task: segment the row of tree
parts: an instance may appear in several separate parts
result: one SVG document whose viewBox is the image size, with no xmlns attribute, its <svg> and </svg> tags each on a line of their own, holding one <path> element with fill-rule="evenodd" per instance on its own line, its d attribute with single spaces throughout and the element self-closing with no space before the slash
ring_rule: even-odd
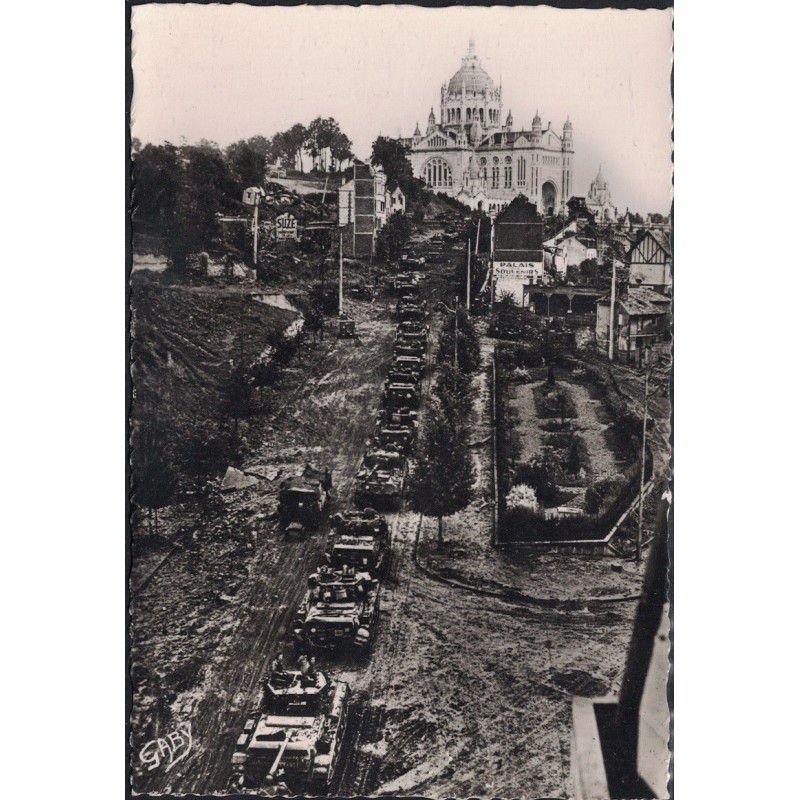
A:
<svg viewBox="0 0 800 800">
<path fill-rule="evenodd" d="M 472 499 L 475 474 L 467 443 L 469 426 L 474 397 L 472 374 L 480 367 L 480 352 L 478 336 L 465 309 L 459 307 L 454 314 L 448 314 L 439 342 L 437 378 L 432 390 L 433 400 L 426 414 L 424 435 L 417 462 L 410 484 L 410 505 L 415 511 L 438 518 L 438 546 L 443 549 L 443 519 L 463 510 Z M 459 348 L 458 358 L 454 358 L 456 340 Z"/>
</svg>

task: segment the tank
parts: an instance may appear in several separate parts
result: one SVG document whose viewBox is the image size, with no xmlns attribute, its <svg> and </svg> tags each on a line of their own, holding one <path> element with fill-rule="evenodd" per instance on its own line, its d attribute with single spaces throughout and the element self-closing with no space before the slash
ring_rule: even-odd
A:
<svg viewBox="0 0 800 800">
<path fill-rule="evenodd" d="M 277 780 L 283 782 L 292 795 L 306 790 L 328 789 L 342 754 L 342 743 L 347 723 L 350 690 L 347 683 L 331 679 L 319 670 L 303 674 L 299 671 L 273 671 L 263 680 L 257 706 L 253 709 L 237 742 L 232 762 L 231 787 L 234 792 L 259 793 L 253 791 L 273 786 Z"/>
<path fill-rule="evenodd" d="M 323 471 L 306 464 L 303 474 L 282 480 L 279 486 L 279 501 L 278 512 L 280 523 L 287 536 L 301 534 L 305 531 L 318 528 L 324 517 L 332 487 L 332 476 L 327 467 Z"/>
<path fill-rule="evenodd" d="M 365 454 L 361 468 L 356 476 L 353 503 L 359 507 L 386 508 L 397 509 L 401 508 L 406 468 L 405 457 L 395 449 L 373 449 Z"/>
<path fill-rule="evenodd" d="M 417 386 L 412 382 L 403 380 L 403 382 L 397 381 L 390 381 L 385 387 L 383 394 L 383 402 L 387 409 L 393 410 L 405 408 L 415 410 L 419 408 L 420 402 L 420 396 Z"/>
<path fill-rule="evenodd" d="M 412 348 L 408 348 L 396 345 L 394 351 L 393 358 L 391 364 L 391 368 L 409 368 L 421 374 L 425 372 L 426 361 L 421 355 L 416 353 Z"/>
<path fill-rule="evenodd" d="M 410 454 L 413 450 L 416 438 L 416 428 L 413 424 L 389 422 L 379 428 L 377 439 L 378 446 L 382 448 L 392 448 L 404 455 Z"/>
<path fill-rule="evenodd" d="M 380 582 L 366 570 L 357 570 L 349 565 L 337 570 L 323 565 L 317 572 L 309 576 L 309 588 L 298 610 L 293 627 L 296 644 L 299 649 L 312 652 L 319 649 L 331 649 L 351 647 L 364 651 L 371 649 L 376 631 L 379 611 Z"/>
<path fill-rule="evenodd" d="M 325 557 L 327 565 L 335 569 L 350 567 L 363 571 L 368 571 L 371 577 L 376 578 L 383 576 L 388 568 L 390 558 L 391 538 L 389 526 L 385 518 L 372 508 L 367 508 L 361 511 L 352 511 L 336 514 L 331 519 L 331 531 L 328 538 Z"/>
</svg>

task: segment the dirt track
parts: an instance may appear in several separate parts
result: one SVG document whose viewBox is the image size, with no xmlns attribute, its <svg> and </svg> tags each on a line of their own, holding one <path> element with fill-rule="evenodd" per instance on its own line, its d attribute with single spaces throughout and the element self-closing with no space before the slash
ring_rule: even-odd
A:
<svg viewBox="0 0 800 800">
<path fill-rule="evenodd" d="M 323 656 L 319 665 L 351 683 L 353 694 L 346 757 L 331 793 L 344 795 L 388 793 L 438 798 L 475 795 L 526 798 L 571 795 L 569 754 L 571 694 L 598 695 L 617 689 L 635 605 L 565 611 L 524 608 L 499 599 L 483 597 L 430 580 L 415 567 L 412 556 L 418 531 L 423 547 L 432 548 L 434 522 L 405 511 L 391 516 L 394 538 L 391 574 L 382 589 L 382 615 L 375 647 L 369 658 Z M 288 651 L 287 627 L 324 546 L 324 530 L 299 543 L 284 543 L 270 517 L 276 502 L 278 480 L 266 480 L 227 499 L 224 520 L 207 523 L 178 509 L 174 518 L 197 530 L 135 598 L 133 659 L 147 666 L 149 677 L 135 697 L 132 731 L 133 755 L 152 736 L 164 735 L 181 721 L 191 721 L 194 742 L 189 756 L 172 769 L 134 770 L 134 789 L 139 792 L 208 793 L 225 791 L 234 746 L 269 658 L 278 648 Z M 394 334 L 386 300 L 354 307 L 362 344 L 328 338 L 309 357 L 305 370 L 291 384 L 284 404 L 259 428 L 253 425 L 249 437 L 262 436 L 261 443 L 243 468 L 292 470 L 308 460 L 332 466 L 341 506 L 347 502 L 366 439 L 371 431 Z M 551 564 L 540 574 L 534 559 L 517 575 L 531 590 L 540 580 L 563 595 L 583 593 L 588 574 L 604 571 L 605 561 L 571 558 L 565 572 Z M 155 675 L 167 685 L 176 668 L 195 658 L 200 678 L 164 701 Z M 621 576 L 635 590 L 638 576 Z M 449 526 L 447 536 L 458 538 L 458 526 Z M 464 514 L 463 526 L 482 516 Z M 487 547 L 481 558 L 495 558 Z"/>
</svg>

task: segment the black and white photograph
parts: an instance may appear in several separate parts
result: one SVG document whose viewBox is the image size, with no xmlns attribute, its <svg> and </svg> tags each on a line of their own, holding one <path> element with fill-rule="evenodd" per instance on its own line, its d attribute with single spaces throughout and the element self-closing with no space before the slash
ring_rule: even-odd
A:
<svg viewBox="0 0 800 800">
<path fill-rule="evenodd" d="M 673 293 L 673 9 L 656 1 L 649 7 L 310 5 L 135 3 L 130 10 L 129 239 L 127 287 L 127 787 L 133 796 L 294 796 L 600 800 L 672 797 Z"/>
</svg>

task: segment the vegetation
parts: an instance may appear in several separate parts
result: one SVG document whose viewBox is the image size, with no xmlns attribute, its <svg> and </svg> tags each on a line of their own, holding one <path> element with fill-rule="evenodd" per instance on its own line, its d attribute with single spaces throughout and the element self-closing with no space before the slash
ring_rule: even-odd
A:
<svg viewBox="0 0 800 800">
<path fill-rule="evenodd" d="M 383 260 L 398 260 L 402 254 L 403 248 L 409 243 L 412 233 L 412 221 L 407 215 L 398 213 L 390 216 L 385 224 L 378 233 L 376 244 L 376 256 Z"/>
<path fill-rule="evenodd" d="M 448 313 L 445 320 L 439 342 L 439 347 L 437 357 L 440 363 L 456 363 L 456 317 L 457 319 L 457 365 L 459 370 L 468 374 L 474 373 L 480 367 L 480 341 L 471 318 L 464 308 L 460 306 L 456 309 L 456 314 Z"/>
<path fill-rule="evenodd" d="M 437 380 L 433 389 L 433 393 L 440 403 L 443 410 L 447 416 L 456 420 L 460 425 L 466 425 L 470 416 L 474 394 L 471 378 L 468 374 L 448 362 L 443 362 L 439 368 Z"/>
<path fill-rule="evenodd" d="M 400 140 L 382 136 L 378 136 L 373 143 L 370 163 L 374 166 L 380 166 L 386 175 L 388 191 L 392 191 L 399 186 L 410 205 L 421 198 L 424 183 L 413 176 L 413 171 L 408 155 L 411 151 Z"/>
<path fill-rule="evenodd" d="M 438 518 L 438 545 L 443 549 L 443 519 L 465 508 L 471 500 L 474 474 L 471 458 L 466 446 L 464 429 L 457 420 L 448 415 L 440 405 L 434 403 L 426 415 L 426 422 L 422 445 L 419 450 L 417 463 L 409 483 L 409 502 L 414 511 Z"/>
</svg>

